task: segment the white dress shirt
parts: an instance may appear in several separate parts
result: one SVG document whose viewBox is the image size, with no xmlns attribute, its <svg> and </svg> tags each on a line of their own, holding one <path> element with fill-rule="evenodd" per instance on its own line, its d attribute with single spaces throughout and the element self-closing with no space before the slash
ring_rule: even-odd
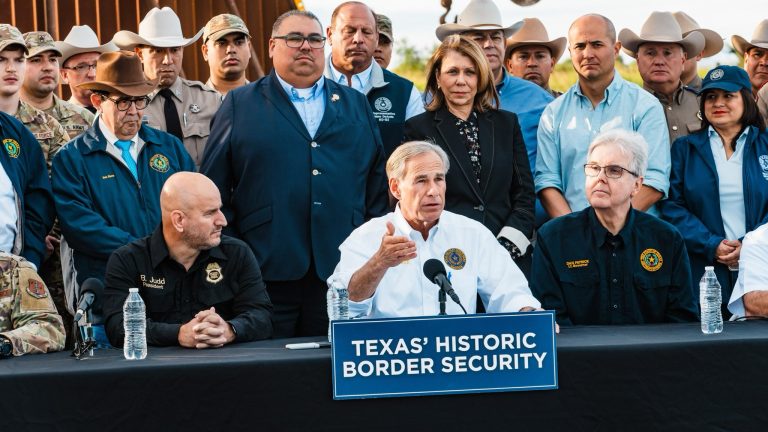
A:
<svg viewBox="0 0 768 432">
<path fill-rule="evenodd" d="M 421 316 L 437 315 L 439 311 L 438 287 L 423 275 L 423 264 L 432 257 L 442 262 L 456 292 L 469 313 L 476 312 L 478 292 L 488 312 L 516 312 L 527 306 L 537 308 L 541 305 L 532 295 L 525 277 L 490 231 L 479 222 L 448 211 L 443 211 L 439 221 L 429 232 L 428 239 L 424 240 L 421 233 L 411 227 L 403 217 L 398 206 L 393 213 L 373 219 L 356 229 L 340 246 L 341 259 L 329 281 L 337 277 L 347 286 L 352 276 L 377 252 L 388 221 L 395 225 L 395 236 L 406 236 L 416 243 L 417 257 L 387 270 L 373 296 L 360 302 L 350 301 L 350 316 L 372 318 Z M 449 298 L 446 304 L 446 313 L 451 314 L 462 314 L 462 309 Z"/>
<path fill-rule="evenodd" d="M 744 237 L 740 254 L 739 263 L 739 275 L 728 304 L 728 308 L 735 317 L 742 317 L 746 314 L 743 302 L 743 296 L 749 292 L 758 291 L 768 291 L 768 247 L 768 223 L 749 233 Z"/>
</svg>

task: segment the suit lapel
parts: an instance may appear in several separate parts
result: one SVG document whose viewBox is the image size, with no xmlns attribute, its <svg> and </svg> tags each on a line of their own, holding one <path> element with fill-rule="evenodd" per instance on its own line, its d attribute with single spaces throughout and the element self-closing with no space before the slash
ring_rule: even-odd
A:
<svg viewBox="0 0 768 432">
<path fill-rule="evenodd" d="M 690 140 L 694 145 L 695 152 L 698 152 L 700 156 L 712 173 L 717 177 L 717 171 L 713 153 L 712 152 L 708 131 L 704 130 L 706 131 L 701 135 L 701 139 Z"/>
<path fill-rule="evenodd" d="M 321 136 L 327 129 L 334 127 L 339 110 L 336 104 L 341 103 L 339 99 L 345 96 L 337 84 L 328 79 L 325 79 L 325 90 L 324 94 L 325 100 L 325 110 L 321 122 L 315 135 L 317 137 Z"/>
<path fill-rule="evenodd" d="M 477 182 L 471 164 L 464 140 L 459 133 L 454 123 L 454 117 L 448 112 L 446 108 L 442 108 L 435 113 L 436 128 L 443 143 L 443 146 L 457 163 L 460 170 L 465 180 L 474 194 L 482 201 L 482 197 L 479 192 Z"/>
<path fill-rule="evenodd" d="M 304 135 L 308 141 L 312 139 L 298 112 L 281 85 L 273 71 L 267 78 L 268 82 L 262 88 L 264 97 L 271 101 L 273 105 L 292 126 L 295 129 Z"/>
<path fill-rule="evenodd" d="M 481 165 L 480 188 L 484 196 L 492 174 L 493 165 L 495 154 L 495 140 L 494 126 L 491 120 L 492 112 L 487 110 L 486 112 L 478 114 L 478 119 L 479 137 L 481 152 Z"/>
</svg>

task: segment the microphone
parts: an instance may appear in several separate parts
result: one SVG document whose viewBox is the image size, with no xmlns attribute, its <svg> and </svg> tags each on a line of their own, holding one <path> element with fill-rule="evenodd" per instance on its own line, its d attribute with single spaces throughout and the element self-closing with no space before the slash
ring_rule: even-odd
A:
<svg viewBox="0 0 768 432">
<path fill-rule="evenodd" d="M 87 311 L 92 308 L 97 299 L 97 294 L 101 294 L 104 289 L 104 284 L 98 279 L 94 278 L 86 279 L 81 286 L 80 293 L 80 300 L 78 304 L 76 313 L 73 321 L 78 322 Z"/>
<path fill-rule="evenodd" d="M 428 260 L 424 263 L 423 270 L 424 275 L 431 281 L 439 286 L 450 298 L 464 309 L 461 304 L 460 299 L 453 289 L 450 281 L 448 280 L 444 266 L 439 260 L 433 258 Z"/>
</svg>

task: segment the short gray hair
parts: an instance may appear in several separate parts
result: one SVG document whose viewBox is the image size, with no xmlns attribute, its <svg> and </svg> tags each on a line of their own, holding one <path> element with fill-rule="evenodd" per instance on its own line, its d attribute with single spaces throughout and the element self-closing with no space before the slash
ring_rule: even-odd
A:
<svg viewBox="0 0 768 432">
<path fill-rule="evenodd" d="M 440 158 L 444 167 L 444 173 L 448 172 L 450 164 L 447 153 L 439 146 L 433 143 L 426 141 L 410 141 L 403 144 L 396 148 L 389 158 L 386 164 L 386 171 L 388 179 L 395 179 L 402 180 L 406 174 L 405 167 L 407 161 L 416 156 L 426 153 L 436 153 Z"/>
<path fill-rule="evenodd" d="M 319 19 L 316 15 L 309 11 L 303 10 L 289 10 L 278 17 L 273 24 L 271 36 L 272 37 L 278 36 L 280 27 L 284 20 L 290 17 L 295 16 L 300 16 L 311 19 L 315 20 L 321 28 L 321 35 L 323 27 Z"/>
<path fill-rule="evenodd" d="M 639 176 L 644 176 L 647 167 L 648 159 L 648 144 L 642 135 L 636 132 L 623 129 L 613 129 L 601 133 L 593 140 L 588 149 L 587 161 L 596 148 L 602 146 L 610 146 L 618 148 L 621 153 L 628 158 L 628 165 L 627 169 L 633 172 Z"/>
</svg>

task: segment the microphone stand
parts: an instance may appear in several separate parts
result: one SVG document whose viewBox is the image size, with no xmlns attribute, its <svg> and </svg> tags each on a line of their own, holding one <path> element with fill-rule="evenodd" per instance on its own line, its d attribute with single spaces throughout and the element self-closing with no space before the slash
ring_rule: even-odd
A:
<svg viewBox="0 0 768 432">
<path fill-rule="evenodd" d="M 446 303 L 447 297 L 445 291 L 441 288 L 440 287 L 438 297 L 440 310 L 439 315 L 446 315 Z"/>
<path fill-rule="evenodd" d="M 79 360 L 85 357 L 94 357 L 94 351 L 95 339 L 93 334 L 92 321 L 93 319 L 91 310 L 89 307 L 84 317 L 84 324 L 78 324 L 78 331 L 75 336 L 76 340 L 74 349 L 72 355 Z"/>
</svg>

